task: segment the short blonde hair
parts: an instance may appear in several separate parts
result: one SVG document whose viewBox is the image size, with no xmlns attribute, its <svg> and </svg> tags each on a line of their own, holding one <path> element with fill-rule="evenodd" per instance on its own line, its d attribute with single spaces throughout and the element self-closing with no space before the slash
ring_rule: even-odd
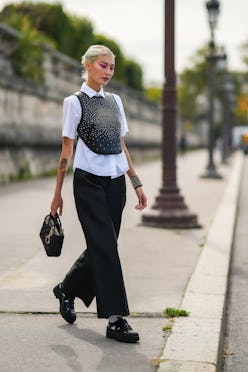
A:
<svg viewBox="0 0 248 372">
<path fill-rule="evenodd" d="M 88 62 L 92 63 L 100 56 L 110 56 L 114 58 L 115 58 L 115 56 L 113 52 L 107 47 L 103 45 L 91 45 L 84 54 L 81 59 L 81 64 L 84 66 L 85 61 L 90 61 Z M 87 79 L 87 73 L 83 67 L 82 78 Z"/>
</svg>

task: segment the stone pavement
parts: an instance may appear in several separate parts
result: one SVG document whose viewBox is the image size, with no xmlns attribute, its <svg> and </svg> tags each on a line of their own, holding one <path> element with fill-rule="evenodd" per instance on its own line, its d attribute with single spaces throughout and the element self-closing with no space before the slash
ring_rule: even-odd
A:
<svg viewBox="0 0 248 372">
<path fill-rule="evenodd" d="M 206 180 L 199 177 L 204 171 L 207 160 L 207 153 L 201 149 L 178 157 L 178 184 L 189 208 L 198 215 L 202 228 L 189 230 L 167 230 L 140 226 L 141 216 L 134 208 L 136 201 L 135 194 L 127 181 L 128 202 L 125 209 L 119 243 L 119 248 L 131 313 L 130 324 L 140 333 L 141 341 L 136 345 L 128 345 L 105 339 L 106 321 L 97 319 L 95 315 L 95 303 L 87 310 L 79 300 L 75 303 L 78 319 L 75 325 L 67 325 L 58 314 L 58 304 L 51 291 L 86 245 L 76 216 L 72 192 L 72 176 L 67 176 L 63 189 L 64 209 L 62 220 L 65 231 L 65 240 L 61 258 L 46 258 L 38 236 L 41 223 L 50 206 L 55 179 L 44 179 L 8 185 L 0 187 L 0 212 L 1 228 L 0 241 L 1 253 L 0 270 L 0 316 L 1 332 L 0 371 L 8 372 L 17 371 L 76 371 L 139 372 L 154 371 L 160 362 L 159 371 L 214 371 L 218 360 L 218 342 L 221 335 L 221 308 L 225 296 L 223 292 L 226 283 L 229 258 L 232 233 L 234 226 L 236 202 L 242 163 L 242 156 L 239 152 L 233 156 L 229 166 L 218 166 L 224 180 Z M 144 186 L 151 206 L 161 184 L 161 162 L 153 162 L 136 167 Z M 171 335 L 164 336 L 162 329 L 169 321 L 163 317 L 163 310 L 167 307 L 182 307 L 191 312 L 190 317 L 176 320 Z M 215 342 L 211 344 L 210 329 L 216 334 Z M 201 324 L 206 324 L 209 330 L 206 338 L 206 329 Z M 217 270 L 222 270 L 220 275 L 215 276 Z M 220 261 L 225 263 L 225 267 L 219 266 Z M 209 349 L 210 353 L 201 352 Z"/>
</svg>

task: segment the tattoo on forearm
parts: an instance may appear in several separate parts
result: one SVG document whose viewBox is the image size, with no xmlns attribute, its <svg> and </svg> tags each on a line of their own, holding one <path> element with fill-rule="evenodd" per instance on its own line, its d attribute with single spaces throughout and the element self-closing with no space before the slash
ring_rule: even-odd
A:
<svg viewBox="0 0 248 372">
<path fill-rule="evenodd" d="M 62 141 L 64 145 L 69 145 L 70 144 L 70 140 L 66 137 L 63 137 Z"/>
<path fill-rule="evenodd" d="M 65 172 L 67 168 L 68 160 L 66 158 L 62 158 L 60 162 L 60 169 L 64 172 Z"/>
</svg>

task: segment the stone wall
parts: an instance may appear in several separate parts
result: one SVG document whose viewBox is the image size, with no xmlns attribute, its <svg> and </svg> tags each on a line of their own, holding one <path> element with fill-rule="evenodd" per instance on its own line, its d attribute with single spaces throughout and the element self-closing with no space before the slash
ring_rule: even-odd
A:
<svg viewBox="0 0 248 372">
<path fill-rule="evenodd" d="M 63 98 L 79 89 L 81 85 L 81 67 L 79 63 L 47 46 L 43 46 L 45 56 L 44 61 L 45 77 L 43 85 L 38 85 L 15 76 L 11 62 L 11 54 L 15 47 L 20 33 L 0 23 L 0 150 L 0 182 L 6 181 L 10 178 L 27 174 L 38 175 L 51 170 L 56 166 L 60 149 L 61 137 L 62 109 Z M 126 138 L 130 149 L 159 149 L 161 142 L 160 107 L 144 98 L 140 93 L 112 81 L 108 87 L 108 91 L 113 91 L 121 96 L 127 116 L 130 132 Z"/>
</svg>

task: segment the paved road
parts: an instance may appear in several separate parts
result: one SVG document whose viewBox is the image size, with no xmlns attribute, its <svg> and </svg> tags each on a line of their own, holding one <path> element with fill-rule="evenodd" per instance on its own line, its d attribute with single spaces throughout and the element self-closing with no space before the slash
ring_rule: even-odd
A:
<svg viewBox="0 0 248 372">
<path fill-rule="evenodd" d="M 231 265 L 229 288 L 229 296 L 227 306 L 227 320 L 224 344 L 223 372 L 248 372 L 248 192 L 248 157 L 246 157 L 244 164 L 243 177 L 241 185 L 241 189 L 236 229 L 235 233 L 233 251 L 233 257 Z"/>
<path fill-rule="evenodd" d="M 64 186 L 64 204 L 63 223 L 66 235 L 62 255 L 57 259 L 51 259 L 46 257 L 38 237 L 41 221 L 48 210 L 54 187 L 55 179 L 39 180 L 0 187 L 0 218 L 1 224 L 0 245 L 1 249 L 0 272 L 0 325 L 1 331 L 0 372 L 45 372 L 70 371 L 85 372 L 149 372 L 154 370 L 153 362 L 160 356 L 164 345 L 162 327 L 168 324 L 161 311 L 167 307 L 179 307 L 189 278 L 196 264 L 204 242 L 221 200 L 233 167 L 220 166 L 220 171 L 225 177 L 223 181 L 215 180 L 206 180 L 199 178 L 205 168 L 207 157 L 206 151 L 197 151 L 178 158 L 178 183 L 187 204 L 193 212 L 198 214 L 202 229 L 186 230 L 172 230 L 156 229 L 140 226 L 141 215 L 134 209 L 136 197 L 129 183 L 127 184 L 128 200 L 124 215 L 119 247 L 131 312 L 130 324 L 140 332 L 141 342 L 137 345 L 124 345 L 105 338 L 106 321 L 95 319 L 95 303 L 89 309 L 85 309 L 80 301 L 76 301 L 77 321 L 73 326 L 67 325 L 57 313 L 58 305 L 50 289 L 61 279 L 85 245 L 76 215 L 72 193 L 71 175 L 67 177 Z M 153 162 L 136 168 L 144 184 L 151 206 L 160 186 L 161 178 L 161 162 Z"/>
</svg>

